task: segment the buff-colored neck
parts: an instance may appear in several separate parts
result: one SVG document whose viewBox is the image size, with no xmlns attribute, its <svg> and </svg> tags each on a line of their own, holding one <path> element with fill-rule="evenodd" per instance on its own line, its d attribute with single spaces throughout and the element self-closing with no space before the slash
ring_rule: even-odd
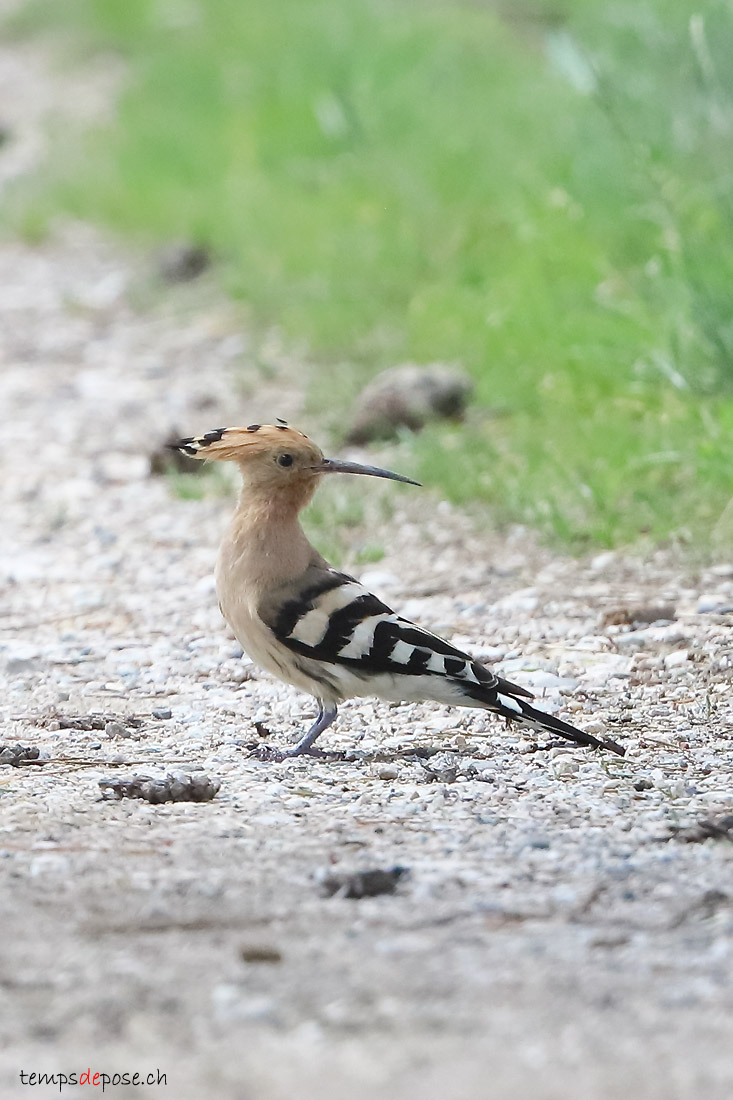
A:
<svg viewBox="0 0 733 1100">
<path fill-rule="evenodd" d="M 217 570 L 219 579 L 229 575 L 237 585 L 245 586 L 250 594 L 260 594 L 280 585 L 295 580 L 305 572 L 309 565 L 322 560 L 308 541 L 298 519 L 299 512 L 312 496 L 315 485 L 306 484 L 304 492 L 302 486 L 293 486 L 293 491 L 285 493 L 281 490 L 269 496 L 263 492 L 253 492 L 251 486 L 245 485 L 221 548 Z"/>
</svg>

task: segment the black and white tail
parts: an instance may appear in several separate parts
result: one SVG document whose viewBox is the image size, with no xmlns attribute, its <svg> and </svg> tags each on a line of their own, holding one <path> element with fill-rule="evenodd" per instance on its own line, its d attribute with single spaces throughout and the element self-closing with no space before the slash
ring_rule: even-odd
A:
<svg viewBox="0 0 733 1100">
<path fill-rule="evenodd" d="M 578 729 L 559 718 L 537 709 L 523 698 L 519 698 L 512 694 L 503 693 L 501 688 L 508 686 L 505 681 L 501 681 L 494 697 L 494 692 L 488 692 L 485 705 L 490 709 L 524 728 L 556 734 L 585 747 L 603 748 L 614 752 L 621 756 L 625 755 L 625 749 L 610 739 L 599 739 L 588 733 Z M 476 692 L 471 696 L 478 700 Z"/>
</svg>

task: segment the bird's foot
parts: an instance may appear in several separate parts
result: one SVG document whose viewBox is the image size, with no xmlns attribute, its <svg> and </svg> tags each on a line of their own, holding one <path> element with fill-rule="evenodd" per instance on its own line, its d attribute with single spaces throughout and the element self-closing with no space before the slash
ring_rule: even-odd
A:
<svg viewBox="0 0 733 1100">
<path fill-rule="evenodd" d="M 344 753 L 336 751 L 329 751 L 314 747 L 299 748 L 297 745 L 290 749 L 285 750 L 266 745 L 260 745 L 250 754 L 254 758 L 266 762 L 282 762 L 287 759 L 291 759 L 306 756 L 313 758 L 337 760 L 344 759 Z"/>
<path fill-rule="evenodd" d="M 281 750 L 266 744 L 261 744 L 249 754 L 253 758 L 265 762 L 280 762 L 284 759 L 286 754 Z"/>
<path fill-rule="evenodd" d="M 343 759 L 343 754 L 335 753 L 328 753 L 313 747 L 318 736 L 333 722 L 337 712 L 335 706 L 326 707 L 321 705 L 315 722 L 303 737 L 292 747 L 286 750 L 275 749 L 265 744 L 256 749 L 252 755 L 259 759 L 270 762 L 281 762 L 286 759 L 306 755 L 319 758 L 328 757 Z M 263 736 L 269 735 L 269 730 L 261 723 L 255 723 L 258 733 Z"/>
</svg>

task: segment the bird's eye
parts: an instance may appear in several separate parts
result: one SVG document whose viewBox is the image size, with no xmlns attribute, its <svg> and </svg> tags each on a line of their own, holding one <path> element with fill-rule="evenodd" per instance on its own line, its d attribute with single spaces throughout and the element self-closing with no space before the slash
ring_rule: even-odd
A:
<svg viewBox="0 0 733 1100">
<path fill-rule="evenodd" d="M 277 461 L 278 465 L 282 467 L 288 467 L 292 465 L 294 460 L 292 455 L 288 453 L 285 453 L 278 456 Z"/>
</svg>

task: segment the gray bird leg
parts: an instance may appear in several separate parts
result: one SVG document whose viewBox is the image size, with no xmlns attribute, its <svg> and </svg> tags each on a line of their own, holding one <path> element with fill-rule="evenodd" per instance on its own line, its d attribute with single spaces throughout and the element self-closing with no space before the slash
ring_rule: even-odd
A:
<svg viewBox="0 0 733 1100">
<path fill-rule="evenodd" d="M 320 734 L 332 724 L 337 715 L 337 707 L 333 705 L 329 707 L 319 704 L 319 712 L 315 722 L 298 743 L 292 748 L 283 752 L 283 756 L 292 757 L 309 753 Z"/>
</svg>

